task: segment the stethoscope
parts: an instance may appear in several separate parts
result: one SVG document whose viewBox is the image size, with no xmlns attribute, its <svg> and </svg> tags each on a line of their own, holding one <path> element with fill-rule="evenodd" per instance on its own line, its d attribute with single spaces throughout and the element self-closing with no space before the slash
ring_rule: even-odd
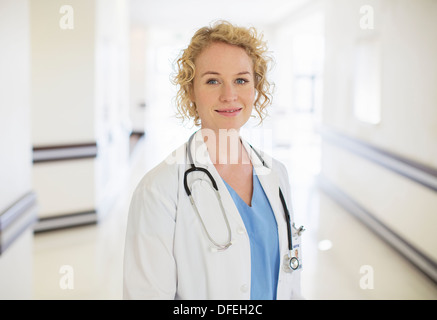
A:
<svg viewBox="0 0 437 320">
<path fill-rule="evenodd" d="M 195 166 L 192 156 L 190 147 L 195 133 L 189 138 L 187 145 L 187 153 L 189 162 L 191 166 L 184 174 L 184 187 L 187 194 L 194 209 L 209 240 L 218 251 L 223 251 L 229 248 L 232 244 L 231 240 L 232 236 L 230 225 L 225 212 L 221 198 L 216 181 L 207 169 Z M 208 177 L 214 190 L 221 209 L 224 220 L 226 225 L 228 237 L 226 242 L 222 244 L 217 243 L 210 235 L 203 221 L 192 196 L 190 188 L 188 186 L 187 178 L 189 174 L 196 171 L 205 173 Z M 298 269 L 300 264 L 298 257 L 293 256 L 292 229 L 291 230 L 290 215 L 281 189 L 279 186 L 279 195 L 284 211 L 287 225 L 288 245 L 289 252 L 284 258 L 284 265 L 287 267 L 289 272 Z M 249 144 L 251 148 L 260 160 L 264 167 L 268 168 L 265 162 L 258 152 Z M 298 236 L 305 230 L 302 226 L 297 230 Z"/>
</svg>

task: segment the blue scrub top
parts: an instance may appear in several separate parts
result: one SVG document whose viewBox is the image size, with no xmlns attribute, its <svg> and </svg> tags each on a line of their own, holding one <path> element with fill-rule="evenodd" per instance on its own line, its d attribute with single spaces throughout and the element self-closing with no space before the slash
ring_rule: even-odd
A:
<svg viewBox="0 0 437 320">
<path fill-rule="evenodd" d="M 276 295 L 280 261 L 279 244 L 276 220 L 268 199 L 260 183 L 255 171 L 253 171 L 253 190 L 251 206 L 248 206 L 232 188 L 223 180 L 228 189 L 241 216 L 249 236 L 251 252 L 251 299 L 256 300 L 276 300 Z"/>
</svg>

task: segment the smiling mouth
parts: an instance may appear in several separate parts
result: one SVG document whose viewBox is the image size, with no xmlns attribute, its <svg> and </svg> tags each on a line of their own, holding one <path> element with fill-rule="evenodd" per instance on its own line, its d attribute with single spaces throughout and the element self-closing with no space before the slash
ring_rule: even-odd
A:
<svg viewBox="0 0 437 320">
<path fill-rule="evenodd" d="M 226 109 L 214 110 L 218 113 L 224 116 L 234 116 L 238 114 L 239 114 L 242 109 L 243 108 L 228 108 L 230 109 Z"/>
</svg>

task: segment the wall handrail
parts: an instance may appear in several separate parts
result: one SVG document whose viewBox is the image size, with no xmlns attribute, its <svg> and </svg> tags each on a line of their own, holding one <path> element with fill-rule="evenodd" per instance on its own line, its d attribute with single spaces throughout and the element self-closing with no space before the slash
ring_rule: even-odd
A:
<svg viewBox="0 0 437 320">
<path fill-rule="evenodd" d="M 437 193 L 437 169 L 431 167 L 383 149 L 353 137 L 344 134 L 334 130 L 326 126 L 319 126 L 317 131 L 323 139 L 358 155 L 382 166 L 430 189 Z"/>
</svg>

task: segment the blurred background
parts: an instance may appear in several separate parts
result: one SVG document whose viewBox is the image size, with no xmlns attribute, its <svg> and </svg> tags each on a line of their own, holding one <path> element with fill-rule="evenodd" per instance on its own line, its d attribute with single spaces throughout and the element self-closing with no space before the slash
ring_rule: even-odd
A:
<svg viewBox="0 0 437 320">
<path fill-rule="evenodd" d="M 261 127 L 249 121 L 244 132 L 248 139 L 285 163 L 289 171 L 296 225 L 304 225 L 302 292 L 307 299 L 437 299 L 437 0 L 223 0 L 219 1 L 177 0 L 0 0 L 0 299 L 122 299 L 122 268 L 126 217 L 132 190 L 144 174 L 187 139 L 196 128 L 175 118 L 175 89 L 170 81 L 175 60 L 197 29 L 222 18 L 242 26 L 253 26 L 263 33 L 275 61 L 269 77 L 275 84 L 274 99 L 267 118 Z"/>
</svg>

